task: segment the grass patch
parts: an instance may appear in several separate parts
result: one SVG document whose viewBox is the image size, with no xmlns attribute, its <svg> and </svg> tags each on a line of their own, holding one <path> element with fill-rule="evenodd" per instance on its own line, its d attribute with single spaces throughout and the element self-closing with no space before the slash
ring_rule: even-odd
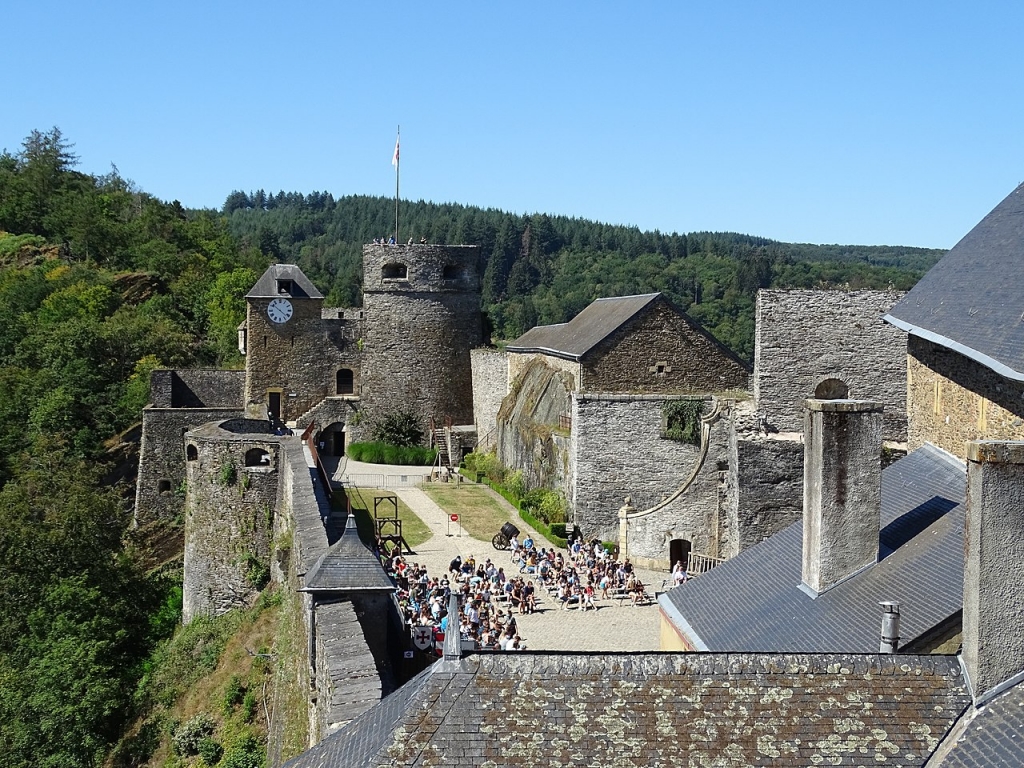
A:
<svg viewBox="0 0 1024 768">
<path fill-rule="evenodd" d="M 501 503 L 494 498 L 485 486 L 465 482 L 460 484 L 425 483 L 420 487 L 431 499 L 447 512 L 459 514 L 462 527 L 472 537 L 479 540 L 489 542 L 500 529 L 503 523 L 512 520 L 519 528 L 518 519 L 514 518 Z"/>
<path fill-rule="evenodd" d="M 375 533 L 373 521 L 374 499 L 380 497 L 397 497 L 394 493 L 386 490 L 363 488 L 349 488 L 344 491 L 336 491 L 332 496 L 333 509 L 345 511 L 346 507 L 346 493 L 351 501 L 352 507 L 360 537 L 367 545 L 373 545 L 375 538 Z M 429 528 L 399 497 L 398 501 L 398 515 L 402 523 L 402 533 L 408 545 L 414 549 L 433 535 Z M 379 514 L 390 515 L 393 509 L 388 502 L 378 507 Z"/>
</svg>

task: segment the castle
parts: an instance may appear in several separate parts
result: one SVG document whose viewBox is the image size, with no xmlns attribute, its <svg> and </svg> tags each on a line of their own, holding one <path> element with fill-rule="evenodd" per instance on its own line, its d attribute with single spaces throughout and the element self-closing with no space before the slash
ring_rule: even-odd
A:
<svg viewBox="0 0 1024 768">
<path fill-rule="evenodd" d="M 567 324 L 534 328 L 503 351 L 483 347 L 478 248 L 470 246 L 364 246 L 362 309 L 325 308 L 324 297 L 296 265 L 270 266 L 246 295 L 247 314 L 238 331 L 245 370 L 154 370 L 150 404 L 144 411 L 136 510 L 137 524 L 185 515 L 185 617 L 226 610 L 249 601 L 281 561 L 270 543 L 283 535 L 286 488 L 282 482 L 284 431 L 311 431 L 322 457 L 342 457 L 347 444 L 365 438 L 378 418 L 407 411 L 426 425 L 449 425 L 443 441 L 455 464 L 461 449 L 496 449 L 503 464 L 523 472 L 529 483 L 563 490 L 571 520 L 584 534 L 614 540 L 638 563 L 662 568 L 679 559 L 710 567 L 800 519 L 803 457 L 794 417 L 801 397 L 822 388 L 884 401 L 890 412 L 903 412 L 902 392 L 890 385 L 902 366 L 902 334 L 878 319 L 900 296 L 885 292 L 762 292 L 758 304 L 757 345 L 753 375 L 747 366 L 660 294 L 599 299 Z M 905 422 L 886 423 L 891 440 L 905 439 Z M 680 418 L 691 412 L 690 438 L 679 440 Z M 820 344 L 804 343 L 813 324 L 824 330 Z M 852 356 L 854 345 L 872 351 Z"/>
</svg>

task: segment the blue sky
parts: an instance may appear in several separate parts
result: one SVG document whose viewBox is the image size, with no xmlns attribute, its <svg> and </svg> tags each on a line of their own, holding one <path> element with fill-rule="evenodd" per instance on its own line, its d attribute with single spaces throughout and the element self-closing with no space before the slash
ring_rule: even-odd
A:
<svg viewBox="0 0 1024 768">
<path fill-rule="evenodd" d="M 81 157 L 81 170 L 105 174 L 111 163 L 148 193 L 193 207 L 219 207 L 234 189 L 393 195 L 395 180 L 390 160 L 398 124 L 402 131 L 401 197 L 492 207 L 522 213 L 540 211 L 666 231 L 737 231 L 793 242 L 914 245 L 949 248 L 1024 178 L 1020 46 L 1024 9 L 1020 3 L 870 2 L 407 2 L 53 2 L 24 0 L 4 8 L 5 43 L 0 50 L 0 148 L 16 151 L 29 131 L 59 126 Z"/>
</svg>

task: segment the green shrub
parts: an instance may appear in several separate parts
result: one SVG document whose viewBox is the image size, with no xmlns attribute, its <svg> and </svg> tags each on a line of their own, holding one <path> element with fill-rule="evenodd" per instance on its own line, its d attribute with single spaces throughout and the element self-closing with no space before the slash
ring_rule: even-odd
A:
<svg viewBox="0 0 1024 768">
<path fill-rule="evenodd" d="M 233 486 L 237 480 L 237 470 L 233 464 L 226 464 L 221 469 L 219 475 L 219 480 L 222 486 Z"/>
<path fill-rule="evenodd" d="M 371 429 L 371 433 L 375 441 L 396 446 L 410 447 L 419 445 L 423 438 L 423 431 L 416 416 L 407 412 L 401 412 L 382 417 Z"/>
<path fill-rule="evenodd" d="M 227 748 L 221 763 L 222 768 L 263 768 L 266 758 L 265 750 L 259 740 L 253 734 L 247 734 L 237 742 Z"/>
<path fill-rule="evenodd" d="M 245 722 L 251 722 L 256 712 L 256 697 L 253 691 L 247 691 L 244 695 L 242 703 L 242 715 Z"/>
<path fill-rule="evenodd" d="M 203 740 L 213 734 L 215 727 L 214 723 L 210 717 L 204 713 L 200 713 L 176 728 L 172 735 L 172 742 L 175 753 L 182 756 L 191 756 L 199 754 L 200 744 Z"/>
<path fill-rule="evenodd" d="M 269 581 L 270 574 L 268 565 L 251 553 L 247 553 L 244 557 L 245 577 L 248 583 L 256 590 L 262 590 Z"/>
<path fill-rule="evenodd" d="M 701 439 L 701 418 L 707 405 L 703 399 L 687 399 L 666 402 L 663 406 L 663 417 L 664 429 L 662 433 L 662 437 L 699 446 Z"/>
<path fill-rule="evenodd" d="M 222 699 L 222 707 L 225 715 L 229 715 L 233 710 L 237 706 L 241 703 L 246 692 L 245 688 L 242 684 L 241 679 L 236 675 L 232 675 L 225 687 Z"/>
<path fill-rule="evenodd" d="M 562 539 L 567 539 L 567 528 L 566 523 L 562 522 L 563 523 L 554 523 L 550 525 L 550 531 L 553 536 Z"/>
<path fill-rule="evenodd" d="M 523 502 L 528 493 L 526 483 L 523 474 L 519 469 L 505 474 L 502 483 L 507 491 L 519 502 Z"/>
<path fill-rule="evenodd" d="M 223 754 L 223 747 L 213 739 L 209 737 L 205 737 L 199 742 L 198 753 L 207 766 L 214 766 L 220 761 Z"/>
</svg>

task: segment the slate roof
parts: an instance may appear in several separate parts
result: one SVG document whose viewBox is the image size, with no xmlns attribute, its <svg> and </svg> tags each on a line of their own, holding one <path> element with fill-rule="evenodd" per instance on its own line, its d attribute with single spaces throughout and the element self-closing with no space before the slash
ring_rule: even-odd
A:
<svg viewBox="0 0 1024 768">
<path fill-rule="evenodd" d="M 288 768 L 354 768 L 358 766 L 614 766 L 618 768 L 677 768 L 688 765 L 922 765 L 970 700 L 957 659 L 950 656 L 680 654 L 573 654 L 476 653 L 456 662 L 439 661 L 390 697 L 288 764 Z"/>
<path fill-rule="evenodd" d="M 956 733 L 951 745 L 943 745 L 944 756 L 933 764 L 938 768 L 989 768 L 993 766 L 1024 766 L 1024 685 L 1018 684 L 979 709 L 971 709 L 962 723 L 958 724 Z"/>
<path fill-rule="evenodd" d="M 537 352 L 579 360 L 603 340 L 633 318 L 640 312 L 662 296 L 659 292 L 633 296 L 602 298 L 595 300 L 568 323 L 534 327 L 507 346 L 509 352 Z"/>
<path fill-rule="evenodd" d="M 879 562 L 813 598 L 800 588 L 802 568 L 802 520 L 704 574 L 662 595 L 658 600 L 664 614 L 694 642 L 698 650 L 729 651 L 828 652 L 868 653 L 878 650 L 881 621 L 881 600 L 900 601 L 902 642 L 904 646 L 954 616 L 963 606 L 963 506 L 966 482 L 966 467 L 956 458 L 928 444 L 885 469 L 882 474 Z"/>
<path fill-rule="evenodd" d="M 336 593 L 386 591 L 393 591 L 397 588 L 377 558 L 360 539 L 355 524 L 355 516 L 350 514 L 342 537 L 324 553 L 306 575 L 305 586 L 299 591 L 322 593 Z"/>
<path fill-rule="evenodd" d="M 323 299 L 323 296 L 301 270 L 298 266 L 289 264 L 276 264 L 270 266 L 259 279 L 250 291 L 246 294 L 246 298 L 273 298 L 281 296 L 286 296 L 294 298 L 302 298 Z M 291 291 L 287 293 L 279 293 L 278 288 L 278 280 L 288 280 L 293 281 Z"/>
<path fill-rule="evenodd" d="M 903 330 L 959 352 L 1011 379 L 1024 380 L 1024 259 L 1024 187 L 1024 183 L 1012 192 L 943 257 L 884 318 Z"/>
</svg>

